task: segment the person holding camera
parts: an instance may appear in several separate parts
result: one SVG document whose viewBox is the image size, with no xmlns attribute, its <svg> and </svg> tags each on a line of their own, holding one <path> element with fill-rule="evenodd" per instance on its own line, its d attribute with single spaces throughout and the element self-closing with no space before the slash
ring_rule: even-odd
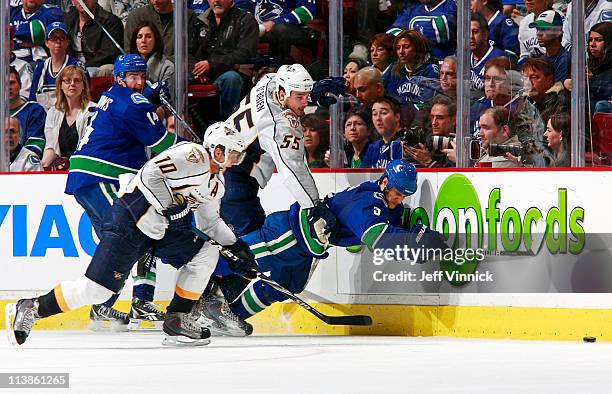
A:
<svg viewBox="0 0 612 394">
<path fill-rule="evenodd" d="M 513 130 L 514 123 L 512 114 L 507 108 L 497 106 L 486 110 L 480 117 L 480 134 L 482 138 L 481 151 L 484 151 L 477 163 L 491 163 L 491 167 L 497 168 L 508 167 L 518 167 L 522 166 L 520 159 L 521 146 L 519 141 Z"/>
<path fill-rule="evenodd" d="M 402 139 L 404 158 L 420 166 L 433 168 L 450 167 L 455 165 L 454 160 L 450 160 L 442 150 L 452 148 L 451 141 L 454 141 L 456 122 L 456 104 L 452 99 L 446 96 L 440 95 L 435 97 L 430 103 L 431 107 L 429 114 L 430 133 L 421 132 L 419 136 L 412 130 Z"/>
</svg>

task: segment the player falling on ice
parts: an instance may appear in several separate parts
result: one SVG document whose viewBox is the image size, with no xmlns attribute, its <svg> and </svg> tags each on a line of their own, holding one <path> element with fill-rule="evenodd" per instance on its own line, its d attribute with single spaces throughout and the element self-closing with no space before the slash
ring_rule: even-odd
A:
<svg viewBox="0 0 612 394">
<path fill-rule="evenodd" d="M 308 212 L 295 202 L 288 211 L 276 212 L 266 217 L 264 224 L 261 228 L 241 237 L 250 247 L 256 258 L 260 272 L 270 272 L 269 276 L 282 286 L 294 293 L 301 293 L 306 286 L 314 259 L 325 259 L 328 255 L 327 249 L 332 246 L 350 247 L 385 248 L 393 249 L 398 245 L 404 245 L 416 249 L 420 248 L 447 249 L 445 239 L 437 232 L 418 224 L 408 228 L 402 226 L 403 199 L 417 191 L 417 173 L 413 164 L 402 160 L 393 160 L 386 166 L 383 176 L 375 181 L 368 181 L 325 198 L 324 202 L 328 205 L 339 221 L 337 232 L 328 237 L 317 223 L 308 220 Z M 243 287 L 235 289 L 238 295 L 228 307 L 241 319 L 246 319 L 261 311 L 275 302 L 286 300 L 287 296 L 261 279 L 243 282 Z M 218 276 L 233 275 L 227 259 L 221 257 L 214 274 Z M 218 327 L 212 326 L 213 333 Z M 421 260 L 416 263 L 426 262 Z"/>
<path fill-rule="evenodd" d="M 190 312 L 203 291 L 218 260 L 219 250 L 191 233 L 194 208 L 197 227 L 241 258 L 232 266 L 235 271 L 250 277 L 255 277 L 256 264 L 248 245 L 236 238 L 231 230 L 219 216 L 219 201 L 224 193 L 223 170 L 243 161 L 245 145 L 241 135 L 224 123 L 219 122 L 206 129 L 203 146 L 195 143 L 183 142 L 173 146 L 145 164 L 128 184 L 125 193 L 117 198 L 102 222 L 102 238 L 84 275 L 77 280 L 63 281 L 47 294 L 31 299 L 22 299 L 6 306 L 7 326 L 10 339 L 19 345 L 25 343 L 34 321 L 91 304 L 103 302 L 121 290 L 129 273 L 137 258 L 154 250 L 161 260 L 179 269 L 174 296 L 167 310 L 163 325 L 164 345 L 179 344 L 200 345 L 209 343 L 210 331 L 197 325 Z"/>
<path fill-rule="evenodd" d="M 266 186 L 276 168 L 289 192 L 302 208 L 308 208 L 309 220 L 319 222 L 328 234 L 334 230 L 335 217 L 321 200 L 305 158 L 304 135 L 300 121 L 309 100 L 325 107 L 335 103 L 334 95 L 341 95 L 347 90 L 342 78 L 328 78 L 315 82 L 305 68 L 299 64 L 281 66 L 277 73 L 265 75 L 241 102 L 239 108 L 228 118 L 227 123 L 232 124 L 243 136 L 247 144 L 245 161 L 239 166 L 235 166 L 226 173 L 227 184 L 226 193 L 221 202 L 221 217 L 230 225 L 239 237 L 261 227 L 265 219 L 265 213 L 258 197 L 258 191 Z M 212 282 L 199 305 L 202 312 L 211 320 L 230 325 L 229 330 L 247 335 L 252 331 L 252 326 L 233 317 L 223 299 L 213 297 Z M 229 275 L 218 283 L 223 292 L 231 294 L 234 287 L 242 287 L 244 279 Z"/>
</svg>

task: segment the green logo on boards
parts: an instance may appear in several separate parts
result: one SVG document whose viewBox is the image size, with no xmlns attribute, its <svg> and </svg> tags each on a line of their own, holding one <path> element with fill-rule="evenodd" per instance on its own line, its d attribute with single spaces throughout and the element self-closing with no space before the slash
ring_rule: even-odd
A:
<svg viewBox="0 0 612 394">
<path fill-rule="evenodd" d="M 475 188 L 467 177 L 462 174 L 451 174 L 441 185 L 435 203 L 431 220 L 423 207 L 417 207 L 409 213 L 409 221 L 410 225 L 420 222 L 442 233 L 455 248 L 474 249 L 480 248 L 490 251 L 516 252 L 526 250 L 536 253 L 545 246 L 551 254 L 580 253 L 585 247 L 585 232 L 583 227 L 584 215 L 584 207 L 575 207 L 569 211 L 568 206 L 568 190 L 563 188 L 558 189 L 557 204 L 544 210 L 532 206 L 523 212 L 509 204 L 502 213 L 499 207 L 503 197 L 501 188 L 495 188 L 490 191 L 484 210 Z M 477 268 L 478 260 L 474 257 L 459 265 L 455 261 L 441 260 L 441 270 L 472 274 Z M 460 285 L 466 282 L 450 282 L 454 285 Z"/>
</svg>

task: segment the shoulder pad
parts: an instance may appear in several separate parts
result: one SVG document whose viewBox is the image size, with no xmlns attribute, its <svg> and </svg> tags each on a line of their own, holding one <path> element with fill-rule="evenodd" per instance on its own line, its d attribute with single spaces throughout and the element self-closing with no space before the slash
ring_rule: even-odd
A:
<svg viewBox="0 0 612 394">
<path fill-rule="evenodd" d="M 138 105 L 138 104 L 149 103 L 149 100 L 141 94 L 136 92 L 137 93 L 132 93 L 130 97 L 133 102 Z"/>
</svg>

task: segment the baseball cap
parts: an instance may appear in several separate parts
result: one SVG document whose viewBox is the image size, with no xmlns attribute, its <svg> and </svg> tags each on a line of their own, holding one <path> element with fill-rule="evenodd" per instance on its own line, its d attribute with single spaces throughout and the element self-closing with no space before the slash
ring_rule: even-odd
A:
<svg viewBox="0 0 612 394">
<path fill-rule="evenodd" d="M 551 10 L 547 10 L 540 14 L 537 19 L 533 22 L 529 24 L 529 28 L 544 29 L 555 29 L 562 28 L 563 24 L 563 20 L 562 16 L 558 12 Z"/>
<path fill-rule="evenodd" d="M 47 26 L 47 32 L 46 39 L 48 39 L 55 30 L 59 30 L 63 31 L 67 36 L 68 34 L 68 29 L 66 25 L 64 23 L 60 22 L 53 22 Z"/>
</svg>

